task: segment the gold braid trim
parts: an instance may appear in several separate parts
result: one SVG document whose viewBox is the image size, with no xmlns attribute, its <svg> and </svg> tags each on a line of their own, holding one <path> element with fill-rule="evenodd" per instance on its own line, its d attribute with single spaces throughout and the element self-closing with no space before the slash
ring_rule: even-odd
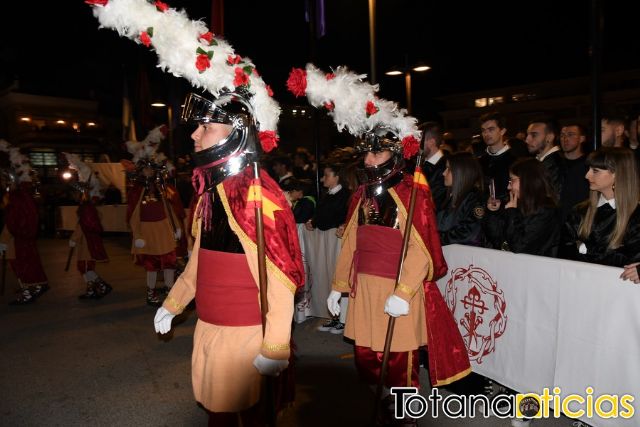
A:
<svg viewBox="0 0 640 427">
<path fill-rule="evenodd" d="M 358 215 L 360 204 L 362 203 L 362 199 L 360 199 L 357 204 L 353 212 L 352 216 L 349 220 L 342 238 L 341 248 L 347 240 L 347 237 L 349 233 L 352 229 L 354 221 L 355 222 L 357 222 Z"/>
<path fill-rule="evenodd" d="M 397 287 L 397 290 L 403 293 L 408 295 L 409 297 L 413 297 L 414 293 L 417 291 L 411 288 L 407 285 L 403 283 L 399 283 Z"/>
<path fill-rule="evenodd" d="M 229 220 L 232 229 L 238 236 L 240 240 L 251 247 L 252 251 L 257 255 L 257 246 L 255 242 L 249 238 L 249 237 L 239 225 L 232 214 L 230 208 L 226 194 L 222 182 L 217 187 L 222 203 Z M 269 257 L 265 255 L 267 269 L 273 273 L 294 295 L 298 287 L 269 259 Z"/>
<path fill-rule="evenodd" d="M 185 308 L 185 306 L 184 306 L 179 303 L 173 298 L 171 296 L 167 296 L 165 299 L 165 302 L 167 302 L 173 307 L 179 311 L 177 312 L 182 312 Z"/>
<path fill-rule="evenodd" d="M 272 344 L 264 342 L 262 345 L 262 348 L 269 351 L 285 351 L 290 350 L 290 345 L 288 344 Z"/>
<path fill-rule="evenodd" d="M 195 240 L 195 238 L 200 230 L 201 218 L 196 216 L 196 215 L 200 206 L 202 202 L 203 195 L 201 195 L 198 199 L 198 201 L 195 207 L 194 206 L 193 219 L 191 226 L 191 235 Z"/>
<path fill-rule="evenodd" d="M 425 280 L 431 281 L 433 278 L 433 261 L 429 251 L 426 247 L 421 235 L 418 233 L 413 224 L 411 224 L 411 236 L 415 238 L 419 246 L 427 257 L 428 260 L 427 265 L 427 272 Z M 396 204 L 402 213 L 405 219 L 405 230 L 406 228 L 406 222 L 408 215 L 406 208 L 403 204 L 401 200 L 394 189 L 390 188 L 388 191 L 393 198 Z"/>
</svg>

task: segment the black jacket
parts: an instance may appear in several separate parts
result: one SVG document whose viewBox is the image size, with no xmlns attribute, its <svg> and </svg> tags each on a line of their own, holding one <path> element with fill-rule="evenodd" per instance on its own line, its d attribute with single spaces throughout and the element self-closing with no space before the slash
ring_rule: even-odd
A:
<svg viewBox="0 0 640 427">
<path fill-rule="evenodd" d="M 560 200 L 565 179 L 565 172 L 566 170 L 564 162 L 564 157 L 559 150 L 548 155 L 542 162 L 542 164 L 547 172 L 547 177 L 555 193 L 557 200 Z"/>
<path fill-rule="evenodd" d="M 348 206 L 349 196 L 349 192 L 343 186 L 337 193 L 332 195 L 327 193 L 320 200 L 317 205 L 315 214 L 313 220 L 314 227 L 324 231 L 332 228 L 336 228 L 345 223 Z"/>
<path fill-rule="evenodd" d="M 442 245 L 455 244 L 460 244 L 476 246 L 481 246 L 483 242 L 482 220 L 485 214 L 485 199 L 481 191 L 473 191 L 468 193 L 457 208 L 451 208 L 451 198 L 447 198 L 445 202 L 444 208 L 437 213 L 437 224 Z"/>
<path fill-rule="evenodd" d="M 446 188 L 444 184 L 444 178 L 443 173 L 446 167 L 447 155 L 445 152 L 435 165 L 427 161 L 424 162 L 423 169 L 431 190 L 431 195 L 437 211 L 443 208 L 447 194 Z"/>
<path fill-rule="evenodd" d="M 503 200 L 508 198 L 508 193 L 507 189 L 509 178 L 509 169 L 511 165 L 515 160 L 515 156 L 510 149 L 497 156 L 491 155 L 486 152 L 479 159 L 484 176 L 485 188 L 488 189 L 490 179 L 494 179 L 495 184 L 496 198 Z M 487 189 L 486 195 L 488 195 L 488 191 Z"/>
<path fill-rule="evenodd" d="M 586 163 L 586 154 L 579 158 L 572 160 L 564 158 L 565 180 L 560 199 L 560 204 L 563 221 L 567 219 L 575 205 L 585 200 L 589 197 L 589 184 L 585 177 L 588 170 Z"/>
<path fill-rule="evenodd" d="M 578 236 L 578 230 L 582 219 L 586 213 L 587 204 L 580 204 L 571 213 L 565 224 L 562 240 L 561 257 L 581 261 L 620 267 L 631 263 L 640 261 L 640 208 L 636 208 L 630 218 L 621 246 L 613 250 L 607 248 L 610 235 L 616 225 L 616 211 L 608 204 L 604 204 L 597 209 L 591 232 L 587 239 L 583 240 Z M 586 254 L 579 254 L 578 247 L 581 240 L 585 245 L 587 250 Z"/>
<path fill-rule="evenodd" d="M 517 253 L 525 253 L 533 255 L 549 256 L 556 257 L 560 240 L 561 229 L 560 214 L 558 208 L 546 207 L 540 209 L 532 215 L 524 216 L 518 208 L 501 209 L 495 212 L 488 210 L 483 223 L 485 233 L 489 242 L 493 248 L 507 250 Z"/>
<path fill-rule="evenodd" d="M 309 219 L 313 218 L 315 211 L 315 202 L 310 196 L 306 196 L 295 202 L 293 206 L 293 212 L 296 223 L 306 223 Z"/>
</svg>

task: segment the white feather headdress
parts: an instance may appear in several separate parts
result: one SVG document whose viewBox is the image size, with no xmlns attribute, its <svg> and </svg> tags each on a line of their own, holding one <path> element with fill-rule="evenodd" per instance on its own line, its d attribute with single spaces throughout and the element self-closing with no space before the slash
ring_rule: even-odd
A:
<svg viewBox="0 0 640 427">
<path fill-rule="evenodd" d="M 232 92 L 241 88 L 250 94 L 250 103 L 254 111 L 254 115 L 259 124 L 259 135 L 264 151 L 268 151 L 277 143 L 277 124 L 281 109 L 276 101 L 272 98 L 273 92 L 260 76 L 250 59 L 236 55 L 233 48 L 224 40 L 216 37 L 211 33 L 203 22 L 190 20 L 184 10 L 179 11 L 171 8 L 161 1 L 133 0 L 85 0 L 86 3 L 93 5 L 93 13 L 100 22 L 100 26 L 116 30 L 119 34 L 155 50 L 159 59 L 158 67 L 178 77 L 185 77 L 194 87 L 205 89 L 215 97 L 224 92 Z"/>
<path fill-rule="evenodd" d="M 89 195 L 92 199 L 93 197 L 102 198 L 102 186 L 97 176 L 87 164 L 81 160 L 79 156 L 75 154 L 65 152 L 64 154 L 69 164 L 69 168 L 77 171 L 79 183 L 84 184 L 89 191 Z"/>
<path fill-rule="evenodd" d="M 175 168 L 169 160 L 163 153 L 158 151 L 159 146 L 166 135 L 167 129 L 165 125 L 161 125 L 151 130 L 142 141 L 127 141 L 126 144 L 127 150 L 133 155 L 132 162 L 137 165 L 140 162 L 149 162 L 158 165 L 165 165 L 169 173 Z"/>
<path fill-rule="evenodd" d="M 397 103 L 377 97 L 378 85 L 372 85 L 363 79 L 367 76 L 353 73 L 343 66 L 337 67 L 333 73 L 324 73 L 312 64 L 307 64 L 306 69 L 292 69 L 287 84 L 288 89 L 296 96 L 306 95 L 310 104 L 318 108 L 324 107 L 332 117 L 339 131 L 346 128 L 348 132 L 357 137 L 361 137 L 366 133 L 372 131 L 377 127 L 385 127 L 391 129 L 397 136 L 402 145 L 405 157 L 410 157 L 418 151 L 421 133 L 417 126 L 417 119 L 408 115 L 406 110 L 398 107 Z"/>
<path fill-rule="evenodd" d="M 18 182 L 32 182 L 35 175 L 35 172 L 32 167 L 29 158 L 21 153 L 20 152 L 19 148 L 13 146 L 3 139 L 0 139 L 0 151 L 8 153 L 9 159 L 11 165 L 10 167 L 15 175 Z"/>
</svg>

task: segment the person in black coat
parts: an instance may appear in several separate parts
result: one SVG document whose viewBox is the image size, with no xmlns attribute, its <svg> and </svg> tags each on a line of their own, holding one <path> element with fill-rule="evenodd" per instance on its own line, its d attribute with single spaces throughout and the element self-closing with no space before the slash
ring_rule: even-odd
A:
<svg viewBox="0 0 640 427">
<path fill-rule="evenodd" d="M 439 124 L 435 122 L 427 122 L 420 125 L 419 128 L 424 134 L 425 147 L 424 154 L 424 162 L 422 167 L 430 187 L 433 201 L 437 210 L 441 209 L 445 201 L 447 194 L 447 190 L 444 183 L 443 171 L 445 171 L 447 154 L 441 148 L 443 141 L 443 135 Z"/>
<path fill-rule="evenodd" d="M 559 209 L 557 207 L 555 194 L 545 174 L 543 165 L 535 159 L 520 159 L 513 164 L 509 171 L 510 178 L 508 187 L 509 191 L 509 202 L 501 209 L 501 201 L 497 199 L 489 200 L 487 204 L 488 211 L 483 225 L 487 237 L 493 248 L 520 253 L 547 256 L 556 256 L 560 239 L 561 226 Z"/>
<path fill-rule="evenodd" d="M 457 152 L 448 157 L 443 175 L 444 183 L 449 192 L 441 210 L 437 211 L 437 224 L 442 245 L 455 244 L 461 244 L 477 246 L 481 246 L 483 242 L 482 221 L 485 211 L 485 200 L 483 190 L 482 170 L 476 158 L 470 152 Z"/>
<path fill-rule="evenodd" d="M 564 159 L 560 148 L 556 145 L 556 141 L 558 134 L 557 126 L 554 120 L 550 119 L 540 119 L 531 121 L 528 127 L 527 132 L 526 142 L 530 154 L 534 155 L 544 166 L 548 180 L 554 190 L 556 200 L 560 200 L 565 179 L 565 168 Z"/>
<path fill-rule="evenodd" d="M 291 179 L 282 190 L 288 194 L 289 201 L 291 201 L 294 217 L 297 224 L 303 224 L 312 219 L 315 213 L 316 202 L 314 198 L 309 194 L 311 186 L 311 182 L 306 180 L 298 179 Z"/>
<path fill-rule="evenodd" d="M 630 279 L 635 271 L 637 278 L 637 266 L 640 259 L 640 213 L 638 192 L 640 187 L 635 159 L 632 151 L 626 148 L 608 148 L 604 147 L 590 154 L 587 159 L 589 170 L 586 175 L 590 188 L 590 198 L 575 208 L 565 224 L 563 239 L 562 256 L 570 259 L 626 268 L 622 278 L 625 278 L 625 272 Z"/>
</svg>

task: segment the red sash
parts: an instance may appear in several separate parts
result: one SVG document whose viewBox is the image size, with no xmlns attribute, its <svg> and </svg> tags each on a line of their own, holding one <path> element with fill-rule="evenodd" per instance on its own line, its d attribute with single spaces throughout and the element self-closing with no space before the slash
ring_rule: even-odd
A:
<svg viewBox="0 0 640 427">
<path fill-rule="evenodd" d="M 221 326 L 252 326 L 261 324 L 261 316 L 258 289 L 249 268 L 245 254 L 238 254 L 207 250 L 200 247 L 198 254 L 198 265 L 196 295 L 196 308 L 199 319 L 205 322 Z"/>
<path fill-rule="evenodd" d="M 165 209 L 161 200 L 144 202 L 144 199 L 140 206 L 140 220 L 144 222 L 155 222 L 164 220 L 166 217 Z"/>
<path fill-rule="evenodd" d="M 402 235 L 400 230 L 378 225 L 365 225 L 357 227 L 357 242 L 353 257 L 353 263 L 351 267 L 351 280 L 352 285 L 351 296 L 355 297 L 357 289 L 357 274 L 362 273 L 385 278 L 394 279 L 396 278 L 398 266 L 400 259 L 402 244 Z"/>
</svg>

